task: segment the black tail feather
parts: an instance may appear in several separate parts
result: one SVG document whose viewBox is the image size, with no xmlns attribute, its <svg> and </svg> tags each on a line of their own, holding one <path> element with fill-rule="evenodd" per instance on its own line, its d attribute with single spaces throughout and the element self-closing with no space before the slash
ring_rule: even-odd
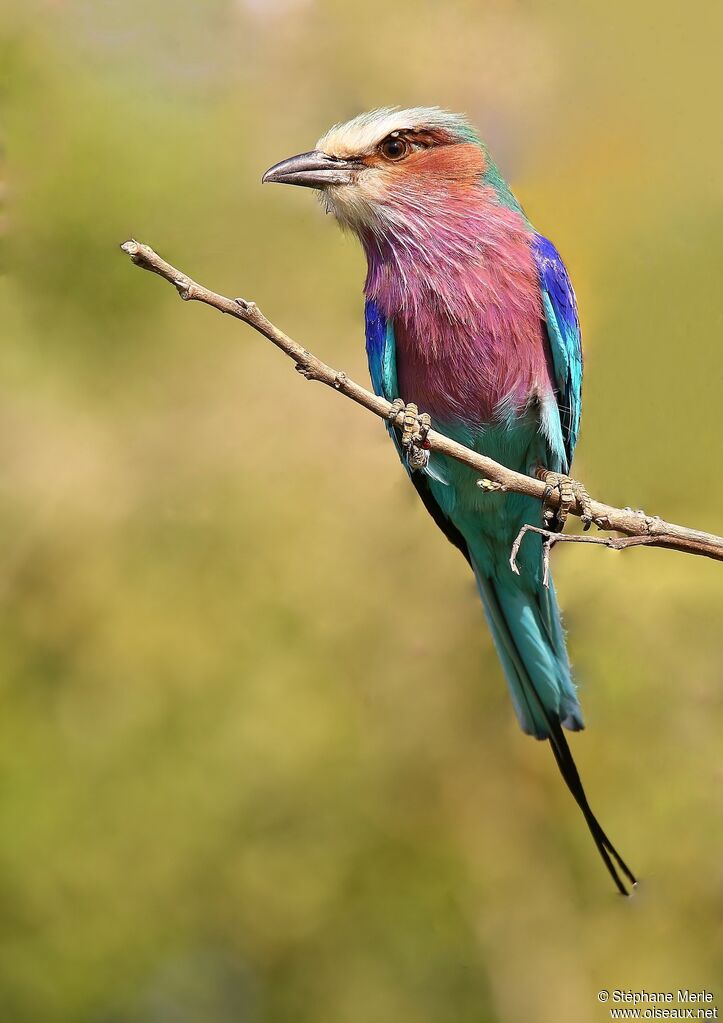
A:
<svg viewBox="0 0 723 1023">
<path fill-rule="evenodd" d="M 626 896 L 630 894 L 621 878 L 612 860 L 614 859 L 621 871 L 626 876 L 633 887 L 637 884 L 636 878 L 610 841 L 590 808 L 579 774 L 559 721 L 549 719 L 551 733 L 549 741 L 560 772 L 567 786 L 581 810 L 597 848 L 619 892 Z"/>
</svg>

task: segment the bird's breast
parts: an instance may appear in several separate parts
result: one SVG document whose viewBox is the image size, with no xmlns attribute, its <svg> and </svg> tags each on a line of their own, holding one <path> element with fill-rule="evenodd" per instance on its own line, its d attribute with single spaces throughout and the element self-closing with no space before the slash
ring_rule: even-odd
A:
<svg viewBox="0 0 723 1023">
<path fill-rule="evenodd" d="M 413 313 L 404 313 L 394 318 L 397 358 L 397 372 L 400 394 L 406 401 L 413 401 L 439 424 L 461 422 L 478 425 L 500 422 L 524 411 L 533 395 L 544 393 L 552 387 L 540 305 L 531 296 L 527 303 L 519 301 L 506 307 L 492 302 L 478 304 L 472 315 L 463 320 L 450 319 L 432 304 Z"/>
<path fill-rule="evenodd" d="M 461 421 L 473 424 L 485 424 L 503 420 L 528 405 L 531 395 L 552 389 L 539 280 L 531 245 L 531 229 L 520 212 L 499 204 L 490 189 L 479 188 L 463 195 L 449 194 L 427 197 L 424 215 L 398 208 L 395 229 L 383 238 L 370 237 L 365 240 L 368 263 L 366 293 L 394 324 L 400 396 L 429 412 L 438 423 Z"/>
</svg>

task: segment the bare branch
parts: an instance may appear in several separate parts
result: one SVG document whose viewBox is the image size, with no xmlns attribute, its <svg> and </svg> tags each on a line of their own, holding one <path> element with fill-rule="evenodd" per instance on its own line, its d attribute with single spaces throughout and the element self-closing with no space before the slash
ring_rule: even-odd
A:
<svg viewBox="0 0 723 1023">
<path fill-rule="evenodd" d="M 654 535 L 635 535 L 619 537 L 605 536 L 598 536 L 587 534 L 568 534 L 556 532 L 529 524 L 522 527 L 513 544 L 509 560 L 512 571 L 516 574 L 520 574 L 517 559 L 522 541 L 527 534 L 532 533 L 543 536 L 543 585 L 549 587 L 549 560 L 552 547 L 562 542 L 590 544 L 604 546 L 610 549 L 621 550 L 635 546 L 660 546 L 659 538 Z"/>
<path fill-rule="evenodd" d="M 254 303 L 222 296 L 202 286 L 164 260 L 148 246 L 130 239 L 120 246 L 135 264 L 162 277 L 174 286 L 183 300 L 201 302 L 247 323 L 269 340 L 294 361 L 296 368 L 306 379 L 319 381 L 333 388 L 381 418 L 389 419 L 394 410 L 391 404 L 348 378 L 346 374 L 330 367 L 281 331 L 265 317 Z M 512 568 L 516 570 L 516 557 L 525 532 L 535 531 L 545 537 L 543 545 L 547 561 L 552 546 L 559 542 L 597 543 L 616 549 L 641 545 L 667 548 L 723 561 L 723 537 L 687 528 L 629 508 L 621 509 L 592 500 L 591 508 L 594 519 L 600 528 L 625 534 L 624 538 L 605 538 L 551 533 L 533 526 L 525 526 L 515 542 L 511 559 Z M 482 488 L 490 493 L 497 492 L 514 492 L 543 500 L 547 486 L 542 481 L 510 469 L 456 442 L 436 431 L 430 429 L 424 445 L 430 450 L 451 457 L 480 473 Z M 400 411 L 393 420 L 400 428 L 403 424 L 404 412 Z M 576 500 L 569 512 L 579 516 L 582 510 Z M 559 501 L 559 494 L 553 493 L 547 503 L 554 507 Z"/>
</svg>

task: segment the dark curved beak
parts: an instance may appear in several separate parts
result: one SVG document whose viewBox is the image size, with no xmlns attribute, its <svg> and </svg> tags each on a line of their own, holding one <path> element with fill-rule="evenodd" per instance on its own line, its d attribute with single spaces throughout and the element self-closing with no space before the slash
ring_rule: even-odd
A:
<svg viewBox="0 0 723 1023">
<path fill-rule="evenodd" d="M 273 166 L 263 175 L 262 182 L 283 183 L 322 189 L 330 185 L 344 185 L 353 183 L 355 172 L 361 167 L 360 163 L 329 156 L 321 151 L 316 150 L 294 156 Z"/>
</svg>

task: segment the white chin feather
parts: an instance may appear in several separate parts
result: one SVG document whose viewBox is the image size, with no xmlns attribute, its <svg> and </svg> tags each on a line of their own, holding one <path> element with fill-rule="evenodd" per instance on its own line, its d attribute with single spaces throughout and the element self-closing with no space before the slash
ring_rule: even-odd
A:
<svg viewBox="0 0 723 1023">
<path fill-rule="evenodd" d="M 347 185 L 335 185 L 325 188 L 320 194 L 320 199 L 325 210 L 334 216 L 342 228 L 356 231 L 365 230 L 380 231 L 384 220 L 383 213 L 384 173 L 381 169 L 369 168 L 359 174 L 355 183 Z"/>
</svg>

